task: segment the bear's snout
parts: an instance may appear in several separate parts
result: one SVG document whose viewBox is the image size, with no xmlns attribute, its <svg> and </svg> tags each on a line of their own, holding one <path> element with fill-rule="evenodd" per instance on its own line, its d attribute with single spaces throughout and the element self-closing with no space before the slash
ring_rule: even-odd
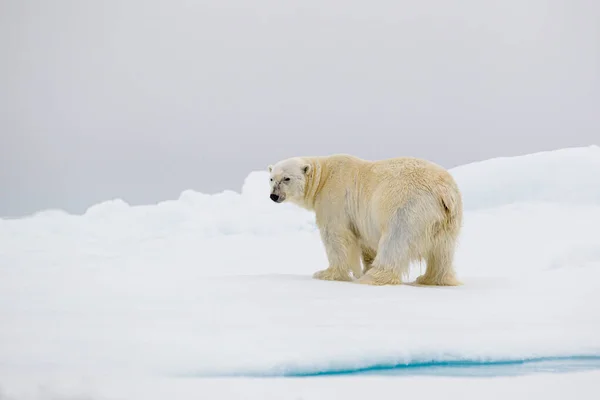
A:
<svg viewBox="0 0 600 400">
<path fill-rule="evenodd" d="M 271 194 L 270 197 L 271 200 L 275 202 L 279 202 L 281 197 L 276 194 Z"/>
</svg>

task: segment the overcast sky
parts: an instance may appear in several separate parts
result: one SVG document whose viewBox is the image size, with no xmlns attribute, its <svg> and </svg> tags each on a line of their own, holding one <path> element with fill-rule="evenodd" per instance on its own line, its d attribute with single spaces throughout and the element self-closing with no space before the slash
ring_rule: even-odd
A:
<svg viewBox="0 0 600 400">
<path fill-rule="evenodd" d="M 0 216 L 18 216 L 49 208 L 61 208 L 78 214 L 94 203 L 119 197 L 133 205 L 177 198 L 182 190 L 191 189 L 209 193 L 229 189 L 239 191 L 246 175 L 284 157 L 345 152 L 372 159 L 407 155 L 425 157 L 448 167 L 488 158 L 600 143 L 600 2 L 593 0 L 414 1 L 390 0 L 316 0 L 92 1 L 0 0 Z"/>
</svg>

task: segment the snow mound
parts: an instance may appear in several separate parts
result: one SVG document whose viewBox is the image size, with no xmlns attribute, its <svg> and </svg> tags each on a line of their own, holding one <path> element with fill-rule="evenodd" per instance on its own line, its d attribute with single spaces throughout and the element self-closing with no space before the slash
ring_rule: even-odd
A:
<svg viewBox="0 0 600 400">
<path fill-rule="evenodd" d="M 246 201 L 256 204 L 269 204 L 270 206 L 271 201 L 269 197 L 270 190 L 269 185 L 269 173 L 262 171 L 255 171 L 248 175 L 243 184 L 241 194 Z"/>
<path fill-rule="evenodd" d="M 498 158 L 465 165 L 450 170 L 463 193 L 465 210 L 483 209 L 521 202 L 553 202 L 567 204 L 600 204 L 600 146 L 592 146 L 581 148 L 572 148 L 536 153 L 518 157 Z"/>
</svg>

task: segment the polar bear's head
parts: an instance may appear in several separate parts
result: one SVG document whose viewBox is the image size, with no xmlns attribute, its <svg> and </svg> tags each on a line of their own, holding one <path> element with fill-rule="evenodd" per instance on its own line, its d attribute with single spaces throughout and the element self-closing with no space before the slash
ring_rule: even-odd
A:
<svg viewBox="0 0 600 400">
<path fill-rule="evenodd" d="M 301 204 L 304 196 L 306 186 L 307 176 L 311 169 L 311 165 L 300 157 L 295 157 L 280 161 L 274 165 L 269 165 L 268 170 L 270 174 L 270 199 L 277 203 L 281 203 L 285 201 L 289 201 L 294 203 Z"/>
</svg>

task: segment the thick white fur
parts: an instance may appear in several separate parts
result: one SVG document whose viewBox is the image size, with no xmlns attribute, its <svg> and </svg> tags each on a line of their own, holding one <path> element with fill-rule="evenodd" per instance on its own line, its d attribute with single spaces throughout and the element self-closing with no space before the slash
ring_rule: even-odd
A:
<svg viewBox="0 0 600 400">
<path fill-rule="evenodd" d="M 272 194 L 278 202 L 288 201 L 315 212 L 317 223 L 329 262 L 328 268 L 313 274 L 316 279 L 351 281 L 350 271 L 359 283 L 376 285 L 399 284 L 407 277 L 410 262 L 425 260 L 427 267 L 425 273 L 417 279 L 416 284 L 453 286 L 461 284 L 456 278 L 453 262 L 456 242 L 461 229 L 463 214 L 461 193 L 452 176 L 440 166 L 422 159 L 405 157 L 370 162 L 347 154 L 319 157 L 296 157 L 283 160 L 269 167 Z"/>
</svg>

